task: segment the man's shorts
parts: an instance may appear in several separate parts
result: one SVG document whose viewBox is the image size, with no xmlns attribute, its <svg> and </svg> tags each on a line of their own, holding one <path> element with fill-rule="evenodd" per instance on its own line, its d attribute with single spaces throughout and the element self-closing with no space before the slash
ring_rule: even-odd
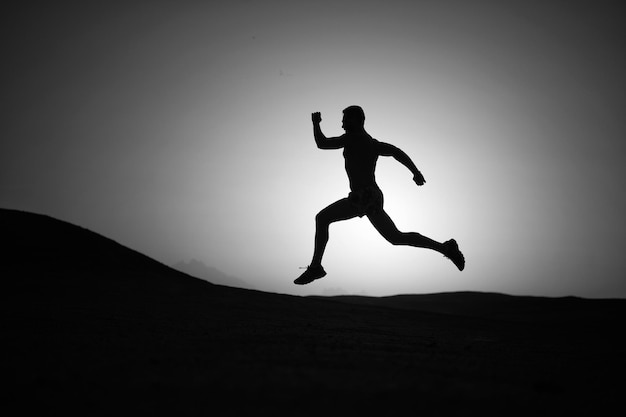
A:
<svg viewBox="0 0 626 417">
<path fill-rule="evenodd" d="M 369 214 L 376 214 L 383 211 L 383 195 L 380 189 L 376 186 L 372 185 L 349 193 L 348 198 L 349 202 L 358 210 L 358 216 L 362 217 Z"/>
</svg>

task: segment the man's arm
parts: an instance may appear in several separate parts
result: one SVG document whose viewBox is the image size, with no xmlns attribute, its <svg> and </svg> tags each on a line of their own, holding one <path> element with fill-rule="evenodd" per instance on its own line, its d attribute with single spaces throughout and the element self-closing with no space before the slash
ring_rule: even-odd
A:
<svg viewBox="0 0 626 417">
<path fill-rule="evenodd" d="M 312 118 L 314 134 L 315 141 L 319 149 L 338 149 L 344 146 L 344 141 L 342 137 L 328 138 L 322 133 L 320 125 L 321 121 L 321 115 L 318 111 L 312 114 Z"/>
<path fill-rule="evenodd" d="M 420 186 L 426 182 L 423 176 L 407 154 L 400 149 L 392 145 L 383 142 L 379 142 L 379 154 L 382 156 L 390 156 L 394 157 L 397 161 L 401 163 L 410 170 L 413 175 L 413 179 L 416 184 Z"/>
</svg>

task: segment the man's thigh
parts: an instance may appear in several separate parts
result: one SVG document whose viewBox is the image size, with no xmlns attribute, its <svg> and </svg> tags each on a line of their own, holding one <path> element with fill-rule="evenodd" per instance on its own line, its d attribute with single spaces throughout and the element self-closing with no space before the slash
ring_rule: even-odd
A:
<svg viewBox="0 0 626 417">
<path fill-rule="evenodd" d="M 346 197 L 331 204 L 319 212 L 317 216 L 317 219 L 324 222 L 329 223 L 337 221 L 345 220 L 353 218 L 359 215 L 358 208 L 355 207 Z"/>
</svg>

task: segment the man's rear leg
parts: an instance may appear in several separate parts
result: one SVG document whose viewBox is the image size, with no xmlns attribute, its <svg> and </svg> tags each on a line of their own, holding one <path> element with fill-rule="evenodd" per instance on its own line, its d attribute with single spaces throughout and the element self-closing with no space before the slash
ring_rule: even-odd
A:
<svg viewBox="0 0 626 417">
<path fill-rule="evenodd" d="M 459 270 L 463 270 L 465 263 L 464 256 L 460 251 L 456 242 L 454 239 L 441 243 L 418 233 L 412 232 L 405 233 L 398 230 L 392 220 L 383 209 L 378 212 L 373 214 L 368 214 L 368 218 L 372 224 L 376 229 L 386 240 L 395 245 L 406 245 L 434 250 L 440 253 L 451 260 Z"/>
</svg>

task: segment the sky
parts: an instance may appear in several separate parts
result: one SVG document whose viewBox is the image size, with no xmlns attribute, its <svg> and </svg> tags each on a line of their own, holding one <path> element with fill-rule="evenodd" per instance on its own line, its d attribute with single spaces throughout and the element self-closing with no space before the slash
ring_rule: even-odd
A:
<svg viewBox="0 0 626 417">
<path fill-rule="evenodd" d="M 626 297 L 626 276 L 623 258 L 626 203 L 626 82 L 626 19 L 619 2 L 591 1 L 285 1 L 130 1 L 118 2 L 17 2 L 3 10 L 0 147 L 0 206 L 45 214 L 86 227 L 169 265 L 195 259 L 241 279 L 260 290 L 300 295 L 364 294 L 374 296 L 468 290 L 544 296 Z M 364 107 L 366 129 L 373 137 L 403 149 L 426 177 L 426 186 L 416 187 L 408 170 L 391 158 L 380 158 L 375 176 L 385 196 L 385 208 L 400 230 L 418 232 L 439 241 L 455 238 L 467 259 L 463 273 L 440 254 L 424 249 L 389 245 L 364 218 L 333 224 L 323 264 L 329 275 L 303 288 L 292 283 L 312 258 L 315 213 L 349 193 L 341 150 L 317 150 L 312 135 L 311 112 L 322 112 L 322 129 L 327 136 L 340 136 L 342 109 L 355 104 Z"/>
</svg>

